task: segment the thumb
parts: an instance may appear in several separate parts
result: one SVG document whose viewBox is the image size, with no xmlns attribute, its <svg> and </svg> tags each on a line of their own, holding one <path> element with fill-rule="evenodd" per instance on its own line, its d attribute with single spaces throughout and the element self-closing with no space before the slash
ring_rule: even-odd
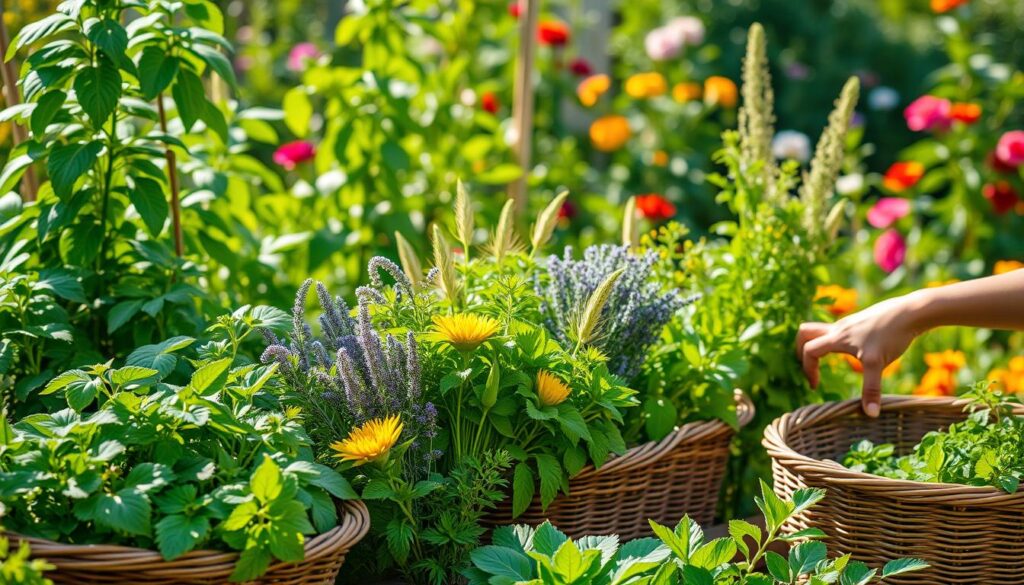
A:
<svg viewBox="0 0 1024 585">
<path fill-rule="evenodd" d="M 872 361 L 864 364 L 862 395 L 862 407 L 865 413 L 870 417 L 874 418 L 878 416 L 880 412 L 882 370 L 884 365 L 876 361 Z"/>
</svg>

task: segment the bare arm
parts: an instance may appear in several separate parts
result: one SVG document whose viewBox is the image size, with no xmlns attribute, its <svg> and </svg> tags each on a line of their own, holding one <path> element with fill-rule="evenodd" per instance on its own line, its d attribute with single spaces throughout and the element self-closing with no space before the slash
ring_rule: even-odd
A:
<svg viewBox="0 0 1024 585">
<path fill-rule="evenodd" d="M 828 353 L 845 353 L 855 356 L 863 363 L 864 371 L 862 398 L 864 410 L 870 416 L 878 416 L 881 390 L 881 371 L 903 353 L 915 337 L 928 330 L 943 326 L 964 326 L 1024 330 L 1024 269 L 1008 273 L 919 291 L 884 301 L 832 323 L 806 323 L 801 326 L 797 338 L 797 352 L 809 381 L 814 388 L 819 383 L 819 359 Z"/>
</svg>

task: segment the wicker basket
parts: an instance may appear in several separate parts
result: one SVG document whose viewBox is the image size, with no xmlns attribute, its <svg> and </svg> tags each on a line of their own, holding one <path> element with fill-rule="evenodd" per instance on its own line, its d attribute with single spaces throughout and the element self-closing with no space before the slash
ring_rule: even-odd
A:
<svg viewBox="0 0 1024 585">
<path fill-rule="evenodd" d="M 561 494 L 543 511 L 538 497 L 520 517 L 512 518 L 511 500 L 507 498 L 485 521 L 492 527 L 515 523 L 537 525 L 547 520 L 570 536 L 617 534 L 623 540 L 651 535 L 648 519 L 673 526 L 686 513 L 703 525 L 710 523 L 714 518 L 722 480 L 735 430 L 721 420 L 688 423 L 660 441 L 646 443 L 630 449 L 621 456 L 610 459 L 599 470 L 590 465 L 570 480 L 570 495 Z M 737 415 L 741 428 L 754 417 L 754 406 L 742 392 L 736 391 Z"/>
<path fill-rule="evenodd" d="M 55 571 L 47 572 L 46 576 L 58 584 L 79 585 L 117 584 L 122 585 L 201 585 L 226 585 L 239 553 L 204 550 L 190 552 L 172 561 L 166 561 L 155 551 L 113 545 L 69 545 L 9 533 L 13 546 L 23 539 L 31 544 L 31 557 L 44 559 L 56 567 Z M 299 563 L 278 563 L 271 565 L 265 575 L 251 584 L 314 585 L 333 585 L 347 553 L 368 532 L 370 519 L 366 506 L 360 501 L 347 501 L 340 506 L 341 518 L 338 527 L 305 541 L 305 559 Z"/>
<path fill-rule="evenodd" d="M 995 488 L 896 480 L 849 470 L 838 463 L 854 443 L 862 439 L 894 444 L 898 454 L 908 453 L 927 432 L 943 429 L 965 418 L 964 402 L 951 398 L 928 398 L 885 396 L 878 419 L 870 419 L 861 413 L 860 400 L 806 406 L 775 420 L 765 431 L 764 444 L 773 460 L 775 492 L 786 498 L 799 488 L 816 487 L 828 490 L 825 499 L 785 528 L 790 531 L 815 526 L 826 532 L 831 553 L 847 553 L 874 566 L 899 557 L 919 557 L 932 565 L 927 570 L 885 581 L 893 583 L 992 584 L 1024 584 L 1024 492 L 1009 494 Z"/>
</svg>

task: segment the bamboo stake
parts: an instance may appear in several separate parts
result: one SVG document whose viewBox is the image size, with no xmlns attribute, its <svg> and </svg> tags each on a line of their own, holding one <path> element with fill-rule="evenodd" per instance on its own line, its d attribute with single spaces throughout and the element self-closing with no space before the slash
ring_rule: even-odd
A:
<svg viewBox="0 0 1024 585">
<path fill-rule="evenodd" d="M 181 222 L 178 177 L 176 159 L 176 154 L 169 145 L 165 147 L 165 156 L 167 163 L 167 172 L 170 186 L 172 227 L 176 257 L 181 258 L 184 252 L 183 245 L 183 239 Z M 166 135 L 168 131 L 166 114 L 163 102 L 162 92 L 157 98 L 157 102 L 161 131 Z"/>
<path fill-rule="evenodd" d="M 514 150 L 517 162 L 523 171 L 522 176 L 508 186 L 508 195 L 515 203 L 515 213 L 520 219 L 527 210 L 527 177 L 531 168 L 531 152 L 534 109 L 533 73 L 537 47 L 537 28 L 539 0 L 518 0 L 520 8 L 519 29 L 520 41 L 517 54 L 513 107 Z"/>
<path fill-rule="evenodd" d="M 4 97 L 8 107 L 21 103 L 20 95 L 17 86 L 17 70 L 14 59 L 4 62 L 0 70 L 4 87 Z M 31 202 L 36 200 L 38 185 L 33 167 L 29 164 L 22 178 L 21 195 L 24 202 Z M 10 41 L 5 20 L 5 9 L 2 2 L 0 2 L 0 60 L 6 55 Z M 12 133 L 13 145 L 17 146 L 29 139 L 25 128 L 16 122 L 12 121 Z"/>
</svg>

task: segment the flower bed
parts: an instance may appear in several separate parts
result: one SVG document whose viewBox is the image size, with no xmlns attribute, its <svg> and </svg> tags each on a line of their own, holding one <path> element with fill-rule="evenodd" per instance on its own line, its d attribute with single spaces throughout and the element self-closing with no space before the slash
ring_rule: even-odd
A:
<svg viewBox="0 0 1024 585">
<path fill-rule="evenodd" d="M 964 401 L 950 398 L 883 397 L 880 416 L 874 420 L 862 414 L 859 400 L 806 406 L 777 419 L 765 432 L 764 444 L 772 458 L 776 493 L 783 497 L 805 487 L 826 488 L 828 496 L 820 506 L 796 516 L 787 527 L 790 532 L 815 527 L 827 533 L 832 549 L 874 565 L 895 554 L 921 557 L 932 567 L 907 580 L 893 579 L 892 583 L 919 583 L 923 581 L 946 583 L 970 583 L 1019 582 L 1024 570 L 1024 558 L 1018 553 L 1024 538 L 1024 493 L 1010 494 L 992 487 L 931 483 L 884 478 L 845 468 L 838 463 L 856 441 L 867 438 L 875 443 L 892 443 L 897 453 L 907 453 L 927 433 L 965 419 Z M 1024 407 L 1017 406 L 1015 414 L 1024 414 Z"/>
</svg>

